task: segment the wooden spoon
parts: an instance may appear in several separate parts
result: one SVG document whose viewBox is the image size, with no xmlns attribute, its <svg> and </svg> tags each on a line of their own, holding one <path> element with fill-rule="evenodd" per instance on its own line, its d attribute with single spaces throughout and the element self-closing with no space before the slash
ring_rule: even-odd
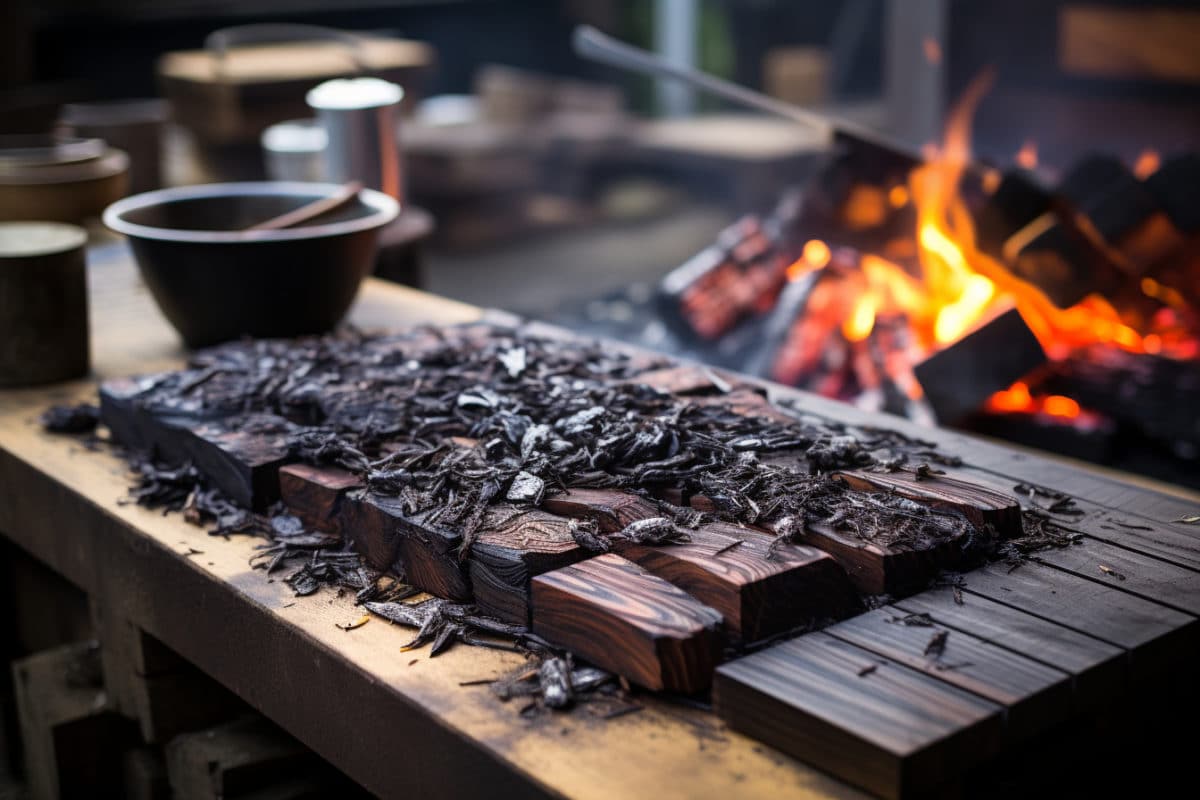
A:
<svg viewBox="0 0 1200 800">
<path fill-rule="evenodd" d="M 343 185 L 334 193 L 326 197 L 318 199 L 285 213 L 244 229 L 245 233 L 285 229 L 301 224 L 341 207 L 357 197 L 363 186 L 360 181 L 352 181 Z"/>
</svg>

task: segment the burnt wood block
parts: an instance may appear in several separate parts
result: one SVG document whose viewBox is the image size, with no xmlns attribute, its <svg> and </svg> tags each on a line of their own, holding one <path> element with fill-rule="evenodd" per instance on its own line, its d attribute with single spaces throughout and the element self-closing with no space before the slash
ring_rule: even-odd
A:
<svg viewBox="0 0 1200 800">
<path fill-rule="evenodd" d="M 662 511 L 652 502 L 641 496 L 616 490 L 582 488 L 569 490 L 564 493 L 545 498 L 541 505 L 546 511 L 568 517 L 594 520 L 602 533 L 616 533 L 637 520 L 663 516 Z"/>
<path fill-rule="evenodd" d="M 279 468 L 291 461 L 287 439 L 294 426 L 281 418 L 264 415 L 250 419 L 248 425 L 237 430 L 229 430 L 220 421 L 180 427 L 178 439 L 168 434 L 160 439 L 165 450 L 167 441 L 177 442 L 179 449 L 165 454 L 169 460 L 178 462 L 191 461 L 212 484 L 242 506 L 262 510 L 279 499 Z"/>
<path fill-rule="evenodd" d="M 978 408 L 995 392 L 1005 389 L 1047 360 L 1042 347 L 1017 310 L 1012 308 L 996 316 L 953 344 L 932 355 L 914 368 L 914 372 L 941 424 L 950 424 L 966 416 Z"/>
<path fill-rule="evenodd" d="M 638 544 L 621 539 L 612 539 L 615 551 L 722 613 L 727 630 L 740 641 L 753 642 L 788 630 L 844 618 L 861 610 L 861 603 L 844 570 L 828 554 L 810 547 L 780 543 L 772 554 L 773 535 L 720 521 L 689 531 L 690 542 L 655 546 Z"/>
<path fill-rule="evenodd" d="M 531 581 L 535 576 L 584 559 L 592 555 L 576 543 L 571 531 L 571 521 L 540 510 L 501 506 L 490 510 L 472 545 L 468 563 L 471 584 L 476 604 L 485 612 L 506 620 L 526 626 L 530 625 Z"/>
<path fill-rule="evenodd" d="M 138 378 L 117 378 L 104 381 L 99 387 L 100 409 L 101 420 L 109 429 L 115 441 L 128 448 L 147 452 L 151 446 L 151 442 L 136 409 L 135 399 L 146 391 L 156 381 L 153 376 Z"/>
<path fill-rule="evenodd" d="M 938 624 L 903 624 L 907 614 L 892 606 L 886 606 L 826 628 L 825 633 L 996 703 L 1006 709 L 1005 739 L 1014 742 L 1028 739 L 1066 720 L 1072 711 L 1070 675 L 961 631 L 953 631 Z"/>
<path fill-rule="evenodd" d="M 428 521 L 429 513 L 409 514 L 399 498 L 381 496 L 365 490 L 349 491 L 344 497 L 338 517 L 339 531 L 366 560 L 373 569 L 400 573 L 410 585 L 439 597 L 460 602 L 470 601 L 472 596 L 468 576 L 457 552 L 462 540 L 457 532 L 447 530 Z"/>
<path fill-rule="evenodd" d="M 886 546 L 866 541 L 848 532 L 841 532 L 819 522 L 805 525 L 803 537 L 804 543 L 831 555 L 846 572 L 850 580 L 860 592 L 870 595 L 907 593 L 926 586 L 939 570 L 954 563 L 958 542 L 949 541 L 931 549 L 913 550 L 896 546 Z"/>
<path fill-rule="evenodd" d="M 1178 229 L 1188 234 L 1200 233 L 1200 154 L 1191 153 L 1167 159 L 1157 171 L 1145 180 L 1145 186 Z"/>
<path fill-rule="evenodd" d="M 292 513 L 299 517 L 310 529 L 339 534 L 338 517 L 342 500 L 349 490 L 359 488 L 362 482 L 356 475 L 340 468 L 305 464 L 291 464 L 280 468 L 279 475 L 281 499 Z"/>
<path fill-rule="evenodd" d="M 1013 495 L 987 487 L 944 475 L 921 476 L 915 470 L 902 469 L 892 472 L 845 471 L 833 473 L 856 490 L 893 493 L 931 507 L 951 509 L 962 513 L 978 528 L 990 524 L 1001 537 L 1010 538 L 1023 535 L 1020 503 Z"/>
<path fill-rule="evenodd" d="M 1003 726 L 1001 706 L 973 694 L 822 633 L 812 633 L 719 666 L 714 683 L 715 711 L 732 728 L 883 798 L 925 795 L 999 752 Z"/>
<path fill-rule="evenodd" d="M 538 635 L 636 683 L 651 689 L 696 692 L 709 687 L 719 644 L 718 628 L 722 620 L 720 613 L 626 559 L 608 553 L 534 577 L 532 592 L 533 631 Z"/>
<path fill-rule="evenodd" d="M 1037 218 L 1010 237 L 1003 245 L 1002 258 L 1014 274 L 1037 287 L 1059 308 L 1069 308 L 1090 293 L 1110 294 L 1121 286 L 1126 278 L 1120 260 L 1090 223 L 1073 211 L 1066 215 L 1049 212 Z"/>
<path fill-rule="evenodd" d="M 1025 170 L 1014 169 L 1004 173 L 996 189 L 987 200 L 977 216 L 977 240 L 981 249 L 994 256 L 999 257 L 1004 243 L 1009 237 L 1038 217 L 1050 210 L 1054 195 L 1042 184 L 1035 174 Z"/>
</svg>

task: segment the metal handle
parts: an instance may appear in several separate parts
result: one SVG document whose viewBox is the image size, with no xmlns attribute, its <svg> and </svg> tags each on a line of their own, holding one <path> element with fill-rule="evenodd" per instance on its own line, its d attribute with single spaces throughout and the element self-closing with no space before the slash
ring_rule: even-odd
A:
<svg viewBox="0 0 1200 800">
<path fill-rule="evenodd" d="M 295 23 L 263 23 L 226 27 L 212 32 L 205 38 L 205 48 L 214 55 L 214 68 L 218 79 L 223 79 L 227 61 L 228 52 L 231 47 L 252 44 L 321 40 L 340 42 L 345 45 L 357 72 L 365 74 L 370 72 L 363 38 L 350 32 L 320 26 Z"/>
<path fill-rule="evenodd" d="M 831 137 L 836 134 L 856 139 L 903 155 L 919 163 L 921 157 L 912 147 L 852 122 L 808 110 L 776 99 L 739 85 L 697 70 L 673 64 L 652 53 L 613 38 L 590 26 L 582 25 L 576 27 L 573 34 L 573 46 L 576 53 L 584 58 L 646 75 L 675 79 L 712 94 L 743 106 L 759 110 L 821 130 Z"/>
</svg>

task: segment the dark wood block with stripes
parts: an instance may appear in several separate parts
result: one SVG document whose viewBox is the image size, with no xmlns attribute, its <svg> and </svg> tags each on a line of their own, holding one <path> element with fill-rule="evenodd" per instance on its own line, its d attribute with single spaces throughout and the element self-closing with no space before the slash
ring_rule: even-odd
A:
<svg viewBox="0 0 1200 800">
<path fill-rule="evenodd" d="M 843 471 L 834 473 L 856 490 L 892 493 L 931 507 L 951 509 L 962 513 L 977 527 L 991 525 L 1001 537 L 1008 538 L 1022 535 L 1021 507 L 1017 499 L 1010 494 L 1000 492 L 979 484 L 944 475 L 922 476 L 914 470 L 903 469 L 891 472 Z"/>
<path fill-rule="evenodd" d="M 806 546 L 779 544 L 772 553 L 773 536 L 760 531 L 720 522 L 707 524 L 689 532 L 690 542 L 653 546 L 613 539 L 614 550 L 721 612 L 728 631 L 737 638 L 750 643 L 795 628 L 842 619 L 862 609 L 861 602 L 844 571 L 828 554 Z"/>
<path fill-rule="evenodd" d="M 532 591 L 532 629 L 537 634 L 643 686 L 690 693 L 707 689 L 718 656 L 720 613 L 626 559 L 611 552 L 534 577 Z"/>
<path fill-rule="evenodd" d="M 602 533 L 617 533 L 634 521 L 662 516 L 662 511 L 651 501 L 641 496 L 616 490 L 579 488 L 545 498 L 541 505 L 545 510 L 562 516 L 595 521 Z"/>
<path fill-rule="evenodd" d="M 1040 663 L 963 632 L 947 628 L 921 617 L 911 617 L 895 606 L 885 606 L 825 629 L 828 634 L 996 703 L 1006 708 L 1006 737 L 1012 741 L 1027 739 L 1067 719 L 1073 709 L 1070 678 L 1066 672 Z"/>
<path fill-rule="evenodd" d="M 896 798 L 930 792 L 999 752 L 1002 736 L 1002 708 L 998 704 L 820 632 L 784 642 L 718 667 L 714 684 L 714 704 L 719 715 L 734 729 L 884 798 Z"/>
<path fill-rule="evenodd" d="M 305 464 L 291 464 L 281 468 L 279 474 L 281 499 L 291 512 L 297 516 L 311 529 L 339 534 L 338 517 L 343 497 L 351 490 L 361 487 L 361 481 L 356 475 L 340 468 Z"/>
<path fill-rule="evenodd" d="M 992 564 L 969 573 L 964 582 L 965 602 L 970 603 L 970 595 L 979 595 L 1124 648 L 1129 654 L 1129 675 L 1135 685 L 1145 687 L 1195 665 L 1200 651 L 1200 620 L 1193 616 L 1091 579 L 1081 577 L 1039 563 L 1025 563 L 1014 569 L 1002 564 Z"/>
<path fill-rule="evenodd" d="M 937 624 L 955 631 L 960 631 L 1065 672 L 1072 677 L 1074 706 L 1078 709 L 1090 709 L 1110 704 L 1125 685 L 1126 651 L 1120 647 L 979 595 L 959 593 L 960 603 L 955 598 L 955 591 L 949 587 L 940 587 L 896 601 L 894 606 L 906 614 L 927 614 Z"/>
<path fill-rule="evenodd" d="M 262 510 L 279 499 L 278 469 L 291 461 L 287 439 L 294 427 L 282 418 L 264 415 L 240 421 L 238 430 L 231 430 L 221 422 L 187 423 L 174 424 L 156 420 L 153 432 L 155 449 L 159 456 L 172 463 L 192 462 L 213 485 L 242 506 Z"/>
<path fill-rule="evenodd" d="M 584 559 L 593 555 L 576 544 L 571 531 L 571 520 L 536 509 L 501 506 L 488 512 L 472 545 L 468 563 L 470 580 L 476 604 L 486 613 L 523 625 L 530 625 L 531 581 L 535 576 Z"/>
<path fill-rule="evenodd" d="M 469 580 L 458 550 L 462 540 L 461 535 L 430 522 L 428 513 L 409 514 L 405 509 L 403 501 L 398 498 L 381 496 L 365 490 L 348 492 L 343 501 L 338 517 L 339 530 L 374 570 L 393 570 L 412 586 L 440 597 L 458 602 L 469 602 L 472 597 Z"/>
<path fill-rule="evenodd" d="M 848 532 L 842 532 L 822 523 L 814 523 L 806 526 L 802 537 L 805 544 L 828 553 L 840 564 L 859 591 L 869 595 L 906 593 L 927 585 L 940 570 L 955 561 L 957 546 L 953 541 L 940 547 L 922 550 L 912 550 L 896 546 L 887 546 L 865 541 Z"/>
</svg>

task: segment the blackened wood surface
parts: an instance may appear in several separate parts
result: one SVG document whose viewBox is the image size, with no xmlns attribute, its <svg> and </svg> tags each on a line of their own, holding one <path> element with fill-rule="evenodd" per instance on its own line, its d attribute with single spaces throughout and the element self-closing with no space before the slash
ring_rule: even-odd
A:
<svg viewBox="0 0 1200 800">
<path fill-rule="evenodd" d="M 653 546 L 613 539 L 614 547 L 620 554 L 679 587 L 722 614 L 729 632 L 748 643 L 795 628 L 845 618 L 861 609 L 861 603 L 843 569 L 829 555 L 813 548 L 780 543 L 772 552 L 774 537 L 763 532 L 726 523 L 711 523 L 689 532 L 690 542 Z"/>
<path fill-rule="evenodd" d="M 949 566 L 956 546 L 953 542 L 942 547 L 916 551 L 896 546 L 885 546 L 865 541 L 848 532 L 842 532 L 820 523 L 806 525 L 802 538 L 805 543 L 830 554 L 846 571 L 851 580 L 860 591 L 868 595 L 893 594 L 911 591 L 928 583 L 942 567 Z"/>
<path fill-rule="evenodd" d="M 340 531 L 366 559 L 372 568 L 382 571 L 393 571 L 414 587 L 443 598 L 461 602 L 469 601 L 472 597 L 465 565 L 457 553 L 462 536 L 428 521 L 429 513 L 409 514 L 399 498 L 382 496 L 365 490 L 350 491 L 344 498 L 338 518 Z"/>
<path fill-rule="evenodd" d="M 361 487 L 361 480 L 350 472 L 334 467 L 321 467 L 305 464 L 292 464 L 280 468 L 279 475 L 281 499 L 291 512 L 297 516 L 309 527 L 315 530 L 338 533 L 338 515 L 343 497 L 349 490 Z"/>
<path fill-rule="evenodd" d="M 933 507 L 953 509 L 962 513 L 976 526 L 992 525 L 998 534 L 1006 538 L 1020 535 L 1022 531 L 1020 504 L 1012 495 L 993 490 L 979 484 L 943 475 L 920 476 L 915 470 L 905 469 L 892 472 L 844 471 L 836 473 L 853 488 L 863 491 L 879 491 L 893 493 Z"/>
<path fill-rule="evenodd" d="M 927 614 L 934 622 L 951 630 L 963 632 L 1070 674 L 1074 685 L 1074 700 L 1077 708 L 1086 709 L 1110 703 L 1125 686 L 1125 649 L 1069 628 L 975 594 L 956 592 L 950 587 L 940 587 L 896 601 L 894 605 L 905 614 Z"/>
<path fill-rule="evenodd" d="M 714 683 L 714 704 L 719 715 L 733 728 L 883 797 L 894 798 L 931 790 L 998 752 L 1003 725 L 1000 706 L 823 633 L 813 633 L 719 666 Z"/>
<path fill-rule="evenodd" d="M 1101 583 L 1036 563 L 1026 563 L 1014 569 L 1002 564 L 994 564 L 972 572 L 964 578 L 963 591 L 969 595 L 977 594 L 1124 648 L 1130 652 L 1130 675 L 1133 680 L 1143 685 L 1162 678 L 1170 671 L 1189 668 L 1196 663 L 1199 627 L 1195 617 Z"/>
<path fill-rule="evenodd" d="M 904 624 L 913 619 L 894 606 L 885 606 L 828 628 L 823 632 L 1006 707 L 1006 737 L 1012 741 L 1029 738 L 1067 719 L 1072 710 L 1070 677 L 1066 672 L 1034 661 L 963 632 L 949 629 L 940 625 Z"/>
<path fill-rule="evenodd" d="M 576 544 L 571 531 L 571 521 L 539 510 L 501 506 L 491 510 L 485 518 L 471 548 L 468 564 L 471 585 L 475 601 L 483 612 L 523 625 L 530 625 L 530 583 L 534 576 L 587 558 L 593 555 Z"/>
<path fill-rule="evenodd" d="M 708 688 L 716 661 L 721 615 L 676 587 L 616 554 L 604 554 L 533 578 L 533 630 L 537 634 L 568 649 L 647 688 L 694 692 Z"/>
<path fill-rule="evenodd" d="M 547 497 L 541 507 L 550 512 L 564 516 L 595 521 L 602 533 L 616 533 L 635 521 L 662 516 L 661 510 L 652 502 L 638 495 L 612 490 L 582 488 Z"/>
</svg>

